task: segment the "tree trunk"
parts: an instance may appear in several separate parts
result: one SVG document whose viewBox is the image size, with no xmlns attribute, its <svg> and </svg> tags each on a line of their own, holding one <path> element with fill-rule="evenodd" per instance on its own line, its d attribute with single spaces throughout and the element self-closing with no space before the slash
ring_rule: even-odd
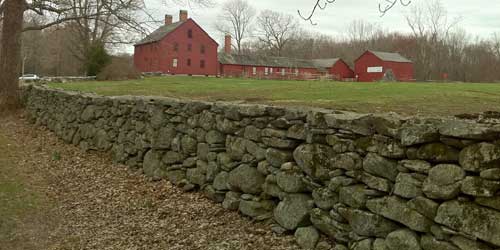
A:
<svg viewBox="0 0 500 250">
<path fill-rule="evenodd" d="M 25 10 L 25 4 L 24 0 L 6 0 L 5 4 L 4 15 L 2 30 L 0 57 L 0 111 L 7 111 L 14 110 L 20 107 L 19 88 L 19 82 L 18 78 L 21 55 L 21 36 L 23 24 L 23 14 Z"/>
</svg>

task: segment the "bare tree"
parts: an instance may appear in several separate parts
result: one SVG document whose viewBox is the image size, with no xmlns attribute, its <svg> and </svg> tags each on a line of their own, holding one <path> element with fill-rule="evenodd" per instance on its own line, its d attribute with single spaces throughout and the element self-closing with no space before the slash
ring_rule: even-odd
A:
<svg viewBox="0 0 500 250">
<path fill-rule="evenodd" d="M 238 53 L 241 53 L 243 41 L 250 36 L 250 28 L 252 24 L 254 18 L 256 14 L 256 10 L 249 4 L 247 0 L 229 0 L 223 4 L 221 14 L 220 12 L 219 21 L 215 25 L 217 30 L 225 34 L 230 34 L 236 42 L 235 47 Z"/>
<path fill-rule="evenodd" d="M 270 10 L 265 10 L 260 13 L 257 19 L 258 28 L 260 32 L 259 36 L 259 40 L 265 44 L 267 48 L 274 52 L 277 56 L 281 56 L 283 50 L 290 40 L 295 36 L 298 31 L 299 27 L 298 23 L 295 17 L 293 16 Z"/>
</svg>

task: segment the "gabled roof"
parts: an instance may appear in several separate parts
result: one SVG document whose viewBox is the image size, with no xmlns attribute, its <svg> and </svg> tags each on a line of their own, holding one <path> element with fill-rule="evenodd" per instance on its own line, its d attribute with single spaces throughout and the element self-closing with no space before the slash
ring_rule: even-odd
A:
<svg viewBox="0 0 500 250">
<path fill-rule="evenodd" d="M 168 25 L 164 25 L 160 27 L 147 36 L 143 39 L 134 45 L 140 45 L 159 41 L 165 37 L 167 35 L 176 29 L 187 21 L 180 21 Z"/>
<path fill-rule="evenodd" d="M 147 36 L 143 39 L 134 45 L 135 46 L 150 43 L 159 41 L 182 25 L 190 21 L 195 24 L 198 28 L 208 36 L 214 43 L 218 45 L 218 43 L 200 26 L 192 19 L 190 17 L 188 20 L 184 21 L 180 21 L 173 23 L 169 25 L 164 25 L 160 27 Z"/>
<path fill-rule="evenodd" d="M 311 60 L 290 58 L 284 57 L 274 57 L 254 55 L 243 55 L 233 54 L 219 53 L 219 62 L 222 64 L 245 65 L 250 66 L 278 67 L 291 68 L 315 68 L 319 69 L 330 68 L 339 60 L 338 58 L 326 59 L 317 59 Z"/>
<path fill-rule="evenodd" d="M 333 66 L 334 65 L 339 61 L 339 58 L 330 58 L 328 59 L 313 59 L 312 62 L 317 68 L 329 68 Z"/>
<path fill-rule="evenodd" d="M 413 63 L 410 60 L 402 56 L 398 53 L 381 52 L 377 51 L 373 51 L 369 50 L 369 52 L 373 54 L 380 59 L 384 61 L 396 62 L 407 63 Z"/>
</svg>

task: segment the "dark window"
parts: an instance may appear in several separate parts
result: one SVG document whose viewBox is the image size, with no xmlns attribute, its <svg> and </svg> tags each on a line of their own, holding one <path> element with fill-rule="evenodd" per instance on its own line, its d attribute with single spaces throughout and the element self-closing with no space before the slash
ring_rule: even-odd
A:
<svg viewBox="0 0 500 250">
<path fill-rule="evenodd" d="M 206 61 L 202 60 L 200 62 L 200 68 L 205 68 L 205 62 Z"/>
<path fill-rule="evenodd" d="M 192 30 L 190 30 L 192 29 L 188 30 L 188 38 L 192 38 L 193 34 L 192 35 Z"/>
<path fill-rule="evenodd" d="M 205 54 L 205 46 L 203 45 L 201 45 L 200 52 L 201 50 L 201 54 Z"/>
<path fill-rule="evenodd" d="M 179 45 L 180 44 L 176 43 L 174 45 L 174 51 L 178 51 L 179 49 Z"/>
<path fill-rule="evenodd" d="M 192 44 L 188 44 L 188 51 L 192 51 Z"/>
<path fill-rule="evenodd" d="M 187 66 L 191 66 L 191 59 L 187 59 Z"/>
</svg>

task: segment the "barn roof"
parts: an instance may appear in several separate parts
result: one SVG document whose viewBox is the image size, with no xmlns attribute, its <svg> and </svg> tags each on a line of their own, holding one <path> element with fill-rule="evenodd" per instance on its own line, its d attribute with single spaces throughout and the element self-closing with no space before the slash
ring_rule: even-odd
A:
<svg viewBox="0 0 500 250">
<path fill-rule="evenodd" d="M 140 45 L 159 41 L 160 40 L 174 30 L 187 21 L 180 21 L 168 25 L 164 25 L 160 27 L 147 36 L 143 39 L 134 45 Z"/>
<path fill-rule="evenodd" d="M 410 60 L 402 56 L 398 53 L 381 52 L 377 51 L 370 51 L 372 50 L 368 51 L 374 54 L 374 55 L 384 61 L 396 62 L 407 63 L 413 63 Z"/>
<path fill-rule="evenodd" d="M 333 66 L 339 59 L 338 58 L 326 59 L 317 59 L 311 60 L 290 58 L 284 57 L 273 57 L 257 55 L 243 55 L 233 54 L 219 53 L 219 62 L 222 64 L 245 65 L 250 66 L 263 66 L 274 67 L 297 68 L 329 68 Z"/>
<path fill-rule="evenodd" d="M 312 62 L 317 68 L 329 68 L 333 66 L 338 60 L 339 62 L 339 58 L 330 58 L 328 59 L 313 59 Z"/>
</svg>

